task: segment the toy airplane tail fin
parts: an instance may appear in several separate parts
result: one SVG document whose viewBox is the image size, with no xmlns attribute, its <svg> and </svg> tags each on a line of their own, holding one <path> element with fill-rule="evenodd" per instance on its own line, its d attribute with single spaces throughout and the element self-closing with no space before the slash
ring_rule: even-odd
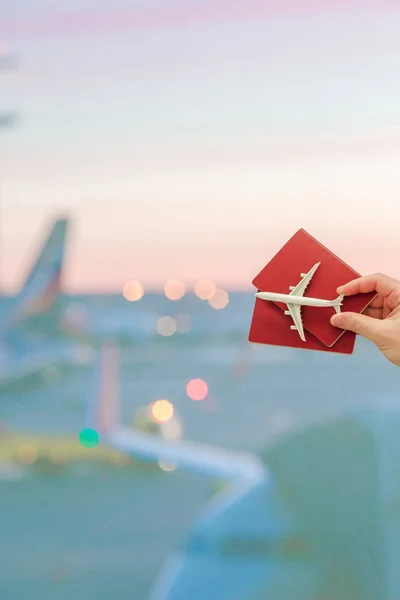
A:
<svg viewBox="0 0 400 600">
<path fill-rule="evenodd" d="M 344 294 L 342 294 L 338 296 L 338 297 L 335 301 L 334 305 L 333 306 L 336 313 L 340 313 L 341 311 L 342 299 L 343 301 Z"/>
<path fill-rule="evenodd" d="M 67 233 L 69 223 L 67 219 L 58 219 L 52 226 L 29 272 L 24 285 L 16 300 L 16 304 L 12 311 L 10 325 L 18 324 L 29 318 L 43 315 L 50 310 L 60 293 L 61 287 L 61 279 Z"/>
<path fill-rule="evenodd" d="M 116 345 L 111 343 L 103 343 L 99 350 L 94 371 L 94 380 L 88 398 L 88 407 L 85 426 L 96 431 L 100 435 L 117 429 L 120 421 L 119 406 L 119 362 L 118 349 Z"/>
</svg>

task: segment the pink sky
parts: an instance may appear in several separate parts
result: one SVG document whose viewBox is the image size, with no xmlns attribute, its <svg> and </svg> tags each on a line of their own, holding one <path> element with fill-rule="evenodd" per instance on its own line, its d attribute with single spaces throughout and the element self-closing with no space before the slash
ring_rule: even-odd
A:
<svg viewBox="0 0 400 600">
<path fill-rule="evenodd" d="M 153 156 L 152 167 L 146 166 L 151 157 L 144 152 L 132 177 L 121 181 L 121 174 L 129 171 L 124 152 L 111 163 L 108 154 L 97 153 L 94 162 L 85 164 L 84 173 L 79 166 L 82 156 L 79 152 L 63 177 L 59 172 L 60 164 L 48 158 L 46 164 L 46 187 L 40 200 L 44 208 L 57 196 L 54 206 L 59 213 L 68 203 L 73 219 L 67 265 L 66 281 L 70 289 L 119 289 L 127 279 L 138 279 L 151 289 L 159 289 L 168 278 L 181 278 L 191 286 L 198 278 L 209 277 L 231 288 L 251 288 L 251 280 L 297 229 L 303 227 L 357 270 L 364 273 L 380 270 L 399 277 L 400 238 L 398 234 L 400 174 L 398 168 L 400 156 L 400 133 L 379 131 L 369 135 L 331 134 L 310 136 L 280 136 L 265 143 L 230 149 L 222 145 L 208 157 L 196 152 L 172 155 L 169 162 Z M 13 195 L 17 203 L 7 208 L 6 217 L 11 226 L 5 238 L 10 263 L 2 263 L 3 278 L 14 286 L 20 281 L 33 247 L 37 246 L 50 216 L 43 220 L 42 213 L 35 214 L 36 207 L 23 202 L 30 188 L 36 185 L 35 176 L 42 160 L 39 155 L 37 165 L 34 158 L 24 164 L 25 181 L 14 189 L 5 186 L 5 191 Z M 82 207 L 78 193 L 84 176 L 90 200 Z M 143 202 L 135 206 L 130 198 L 143 197 Z M 112 200 L 114 194 L 120 198 L 116 210 Z M 180 174 L 173 166 L 180 164 Z M 26 218 L 21 220 L 21 207 Z M 19 266 L 11 273 L 11 265 Z M 158 177 L 152 178 L 153 169 Z"/>
<path fill-rule="evenodd" d="M 35 15 L 5 15 L 10 43 L 20 55 L 20 68 L 13 73 L 0 75 L 4 83 L 0 109 L 14 106 L 21 119 L 19 127 L 5 134 L 0 147 L 1 191 L 0 279 L 6 290 L 17 289 L 32 253 L 50 220 L 58 213 L 70 214 L 74 222 L 68 254 L 66 284 L 69 289 L 120 289 L 127 279 L 137 279 L 157 289 L 169 278 L 181 278 L 190 284 L 205 276 L 229 287 L 251 289 L 251 279 L 298 228 L 303 227 L 360 272 L 385 271 L 398 276 L 400 193 L 400 83 L 397 73 L 400 56 L 400 12 L 391 9 L 393 3 L 356 2 L 324 2 L 283 3 L 237 2 L 200 5 L 177 3 L 167 11 L 137 7 L 126 13 L 120 3 L 103 2 L 90 20 L 86 0 L 81 9 L 64 18 L 38 10 Z M 104 36 L 105 14 L 117 25 Z M 129 30 L 140 23 L 140 31 L 134 34 Z"/>
<path fill-rule="evenodd" d="M 0 20 L 0 29 L 4 36 L 22 35 L 27 36 L 44 35 L 48 36 L 73 35 L 90 32 L 103 33 L 115 28 L 144 30 L 157 28 L 180 27 L 203 24 L 216 23 L 221 21 L 238 20 L 242 22 L 248 19 L 252 20 L 284 16 L 303 15 L 346 10 L 380 8 L 400 9 L 396 0 L 282 0 L 278 3 L 274 0 L 221 0 L 217 2 L 186 2 L 178 1 L 168 4 L 168 7 L 122 8 L 115 6 L 105 9 L 100 7 L 96 10 L 85 10 L 85 7 L 53 12 L 38 12 L 32 16 L 4 17 Z"/>
</svg>

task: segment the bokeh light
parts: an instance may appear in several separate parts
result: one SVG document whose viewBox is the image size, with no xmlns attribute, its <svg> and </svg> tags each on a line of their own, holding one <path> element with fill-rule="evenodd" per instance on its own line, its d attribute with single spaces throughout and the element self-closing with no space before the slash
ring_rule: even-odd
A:
<svg viewBox="0 0 400 600">
<path fill-rule="evenodd" d="M 229 302 L 229 296 L 227 292 L 225 290 L 221 289 L 217 289 L 214 295 L 209 300 L 209 305 L 213 308 L 217 310 L 220 310 L 225 309 Z"/>
<path fill-rule="evenodd" d="M 185 285 L 182 281 L 173 279 L 166 282 L 164 288 L 164 292 L 166 297 L 171 300 L 179 300 L 184 296 L 185 292 Z"/>
<path fill-rule="evenodd" d="M 195 401 L 201 401 L 206 397 L 208 392 L 208 388 L 207 384 L 204 380 L 200 379 L 193 379 L 187 384 L 186 391 L 189 398 Z"/>
<path fill-rule="evenodd" d="M 173 440 L 177 440 L 182 438 L 183 432 L 183 423 L 181 418 L 177 414 L 177 413 L 174 407 L 174 414 L 172 418 L 168 421 L 160 424 L 161 434 L 164 439 Z"/>
<path fill-rule="evenodd" d="M 81 445 L 87 448 L 91 448 L 97 446 L 99 442 L 99 436 L 98 432 L 93 429 L 89 428 L 84 428 L 79 435 L 79 441 Z"/>
<path fill-rule="evenodd" d="M 158 320 L 157 325 L 157 332 L 161 335 L 166 337 L 171 336 L 175 333 L 177 329 L 177 325 L 175 319 L 169 316 L 163 316 Z"/>
<path fill-rule="evenodd" d="M 158 463 L 159 466 L 163 471 L 170 472 L 174 471 L 176 469 L 176 465 L 170 464 L 168 464 L 163 461 L 159 460 Z"/>
<path fill-rule="evenodd" d="M 210 299 L 215 295 L 216 287 L 213 281 L 207 279 L 203 279 L 198 281 L 195 286 L 195 292 L 196 296 L 202 300 L 208 300 Z"/>
<path fill-rule="evenodd" d="M 161 423 L 169 421 L 173 417 L 174 413 L 174 407 L 170 401 L 164 399 L 155 401 L 152 405 L 150 410 L 152 418 L 157 422 Z"/>
<path fill-rule="evenodd" d="M 38 454 L 37 450 L 34 446 L 27 444 L 23 444 L 19 449 L 17 455 L 18 459 L 23 463 L 27 465 L 33 464 L 38 458 Z"/>
<path fill-rule="evenodd" d="M 144 290 L 142 285 L 139 281 L 133 280 L 129 280 L 131 281 L 126 282 L 123 288 L 122 294 L 125 299 L 131 302 L 138 301 L 142 298 L 144 294 Z"/>
<path fill-rule="evenodd" d="M 180 333 L 188 333 L 191 331 L 192 325 L 192 321 L 190 315 L 183 313 L 182 314 L 178 314 L 175 318 L 176 326 L 177 331 Z"/>
<path fill-rule="evenodd" d="M 181 418 L 178 414 L 175 407 L 169 402 L 168 403 L 157 401 L 145 407 L 141 407 L 134 412 L 132 424 L 133 429 L 143 431 L 147 433 L 158 435 L 164 439 L 177 440 L 181 438 L 183 434 L 183 422 Z M 161 420 L 156 417 L 161 417 Z"/>
</svg>

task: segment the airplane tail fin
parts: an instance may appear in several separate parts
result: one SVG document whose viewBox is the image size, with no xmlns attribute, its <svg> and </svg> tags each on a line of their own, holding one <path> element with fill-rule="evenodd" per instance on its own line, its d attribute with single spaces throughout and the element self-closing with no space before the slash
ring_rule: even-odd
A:
<svg viewBox="0 0 400 600">
<path fill-rule="evenodd" d="M 94 370 L 94 380 L 88 398 L 88 403 L 85 427 L 96 431 L 99 435 L 106 434 L 117 429 L 120 421 L 119 405 L 120 401 L 119 378 L 119 359 L 117 346 L 112 343 L 108 342 L 102 344 L 100 348 Z"/>
<path fill-rule="evenodd" d="M 333 305 L 336 312 L 336 313 L 340 313 L 341 312 L 341 308 L 343 297 L 344 299 L 344 294 L 342 294 L 338 296 L 339 297 L 335 300 L 335 304 Z"/>
<path fill-rule="evenodd" d="M 32 317 L 37 317 L 49 312 L 61 292 L 61 280 L 67 234 L 69 225 L 68 219 L 62 218 L 55 221 L 50 229 L 30 270 L 11 314 L 10 325 L 18 324 Z"/>
</svg>

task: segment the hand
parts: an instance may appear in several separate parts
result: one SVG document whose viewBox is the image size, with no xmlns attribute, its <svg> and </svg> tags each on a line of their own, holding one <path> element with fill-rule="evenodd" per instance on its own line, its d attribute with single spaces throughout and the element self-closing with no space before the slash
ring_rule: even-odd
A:
<svg viewBox="0 0 400 600">
<path fill-rule="evenodd" d="M 353 280 L 337 289 L 338 294 L 352 295 L 376 291 L 377 295 L 363 314 L 345 312 L 334 315 L 331 319 L 331 324 L 339 328 L 352 331 L 372 341 L 390 362 L 400 367 L 400 282 L 382 274 L 374 274 Z"/>
</svg>

